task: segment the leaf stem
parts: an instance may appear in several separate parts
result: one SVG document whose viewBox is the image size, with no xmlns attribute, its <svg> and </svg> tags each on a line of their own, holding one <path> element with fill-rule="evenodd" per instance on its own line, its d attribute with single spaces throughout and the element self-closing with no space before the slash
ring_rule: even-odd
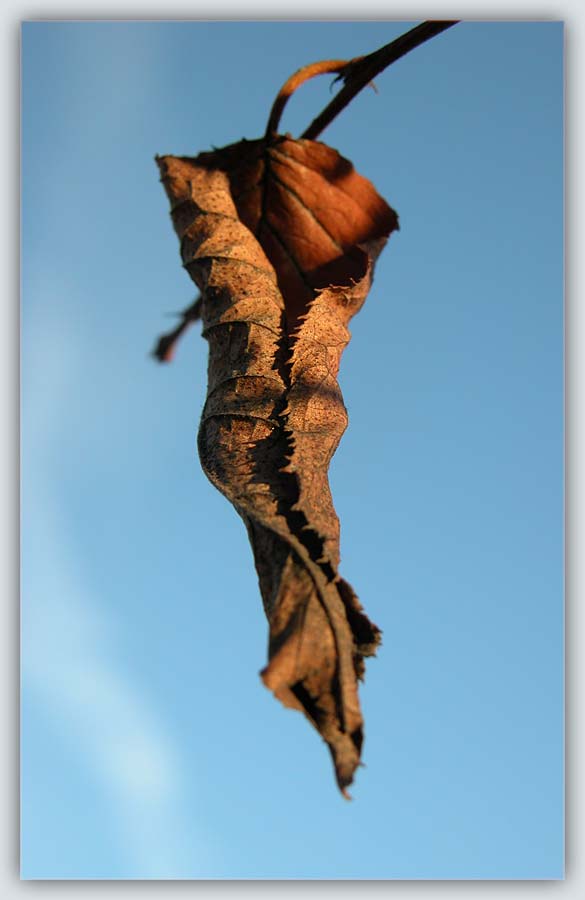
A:
<svg viewBox="0 0 585 900">
<path fill-rule="evenodd" d="M 340 74 L 345 85 L 323 111 L 319 114 L 302 134 L 300 138 L 314 140 L 351 101 L 359 91 L 372 82 L 373 78 L 390 65 L 426 41 L 456 24 L 458 20 L 443 20 L 439 21 L 426 21 L 371 54 L 351 61 Z"/>
<path fill-rule="evenodd" d="M 306 65 L 297 71 L 283 84 L 273 104 L 268 121 L 265 137 L 267 141 L 277 133 L 280 120 L 285 106 L 289 99 L 298 87 L 308 80 L 320 74 L 341 73 L 352 62 L 344 60 L 326 60 Z"/>
</svg>

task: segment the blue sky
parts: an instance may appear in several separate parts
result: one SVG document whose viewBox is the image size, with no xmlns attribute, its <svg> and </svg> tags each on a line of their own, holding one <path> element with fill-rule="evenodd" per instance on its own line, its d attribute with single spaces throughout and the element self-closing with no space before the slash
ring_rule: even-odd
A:
<svg viewBox="0 0 585 900">
<path fill-rule="evenodd" d="M 342 574 L 354 585 L 369 615 L 384 630 L 384 643 L 361 691 L 366 727 L 364 761 L 347 804 L 337 793 L 326 748 L 302 717 L 279 706 L 257 678 L 266 658 L 266 627 L 245 527 L 200 471 L 194 440 L 206 390 L 206 346 L 194 328 L 166 368 L 147 357 L 156 337 L 193 298 L 153 159 L 155 153 L 187 154 L 262 135 L 273 97 L 286 77 L 306 62 L 363 55 L 407 30 L 413 23 L 54 23 L 23 25 L 22 305 L 22 874 L 28 878 L 559 878 L 563 871 L 562 743 L 563 589 L 562 25 L 558 23 L 462 23 L 416 50 L 376 78 L 378 92 L 364 90 L 321 137 L 354 163 L 399 213 L 401 226 L 379 260 L 374 288 L 355 320 L 340 379 L 351 422 L 332 464 L 331 484 L 342 527 Z M 287 107 L 281 127 L 297 136 L 331 96 L 326 76 L 303 87 Z"/>
</svg>

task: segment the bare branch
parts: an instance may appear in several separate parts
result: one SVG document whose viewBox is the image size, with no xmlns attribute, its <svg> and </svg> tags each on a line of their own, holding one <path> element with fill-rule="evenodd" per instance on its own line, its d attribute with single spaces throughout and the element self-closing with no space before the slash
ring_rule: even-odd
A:
<svg viewBox="0 0 585 900">
<path fill-rule="evenodd" d="M 303 133 L 301 138 L 315 140 L 321 133 L 364 87 L 371 83 L 374 77 L 390 65 L 426 41 L 456 24 L 457 20 L 447 21 L 427 21 L 409 31 L 390 43 L 366 56 L 350 61 L 339 76 L 344 82 L 344 87 Z"/>
</svg>

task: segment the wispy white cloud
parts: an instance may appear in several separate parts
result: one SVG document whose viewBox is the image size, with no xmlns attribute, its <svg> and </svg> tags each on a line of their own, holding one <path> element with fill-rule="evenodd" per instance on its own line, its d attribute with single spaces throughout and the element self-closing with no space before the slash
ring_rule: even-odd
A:
<svg viewBox="0 0 585 900">
<path fill-rule="evenodd" d="M 35 360 L 34 370 L 27 370 L 24 457 L 29 446 L 35 449 L 23 473 L 22 642 L 23 691 L 44 708 L 59 735 L 71 744 L 92 781 L 98 785 L 111 810 L 110 833 L 118 833 L 118 842 L 130 877 L 151 878 L 195 877 L 210 870 L 210 846 L 200 831 L 194 811 L 186 808 L 187 774 L 179 747 L 173 739 L 165 713 L 146 693 L 137 676 L 123 663 L 123 648 L 129 626 L 100 604 L 80 558 L 78 542 L 69 536 L 61 498 L 55 491 L 54 467 L 58 446 L 67 430 L 67 388 L 79 375 L 83 356 L 70 331 L 65 341 L 52 312 L 42 319 L 36 318 L 26 330 L 26 358 Z"/>
<path fill-rule="evenodd" d="M 70 533 L 67 509 L 58 488 L 66 474 L 63 460 L 80 460 L 70 479 L 88 476 L 104 467 L 120 468 L 119 456 L 112 463 L 112 437 L 123 431 L 123 402 L 113 407 L 108 398 L 127 392 L 129 404 L 148 401 L 130 385 L 124 368 L 110 361 L 88 371 L 88 361 L 96 362 L 96 339 L 81 319 L 89 295 L 83 288 L 90 272 L 86 261 L 75 269 L 69 247 L 57 242 L 48 247 L 46 236 L 59 235 L 61 208 L 66 200 L 75 214 L 83 213 L 67 174 L 70 160 L 90 147 L 96 134 L 119 134 L 130 120 L 139 124 L 147 109 L 150 90 L 156 86 L 156 66 L 150 64 L 160 51 L 154 36 L 132 44 L 123 28 L 112 28 L 108 61 L 110 76 L 121 86 L 87 114 L 80 104 L 95 81 L 95 96 L 104 73 L 96 67 L 88 71 L 82 44 L 78 47 L 84 70 L 84 90 L 77 96 L 74 86 L 68 85 L 68 106 L 59 110 L 57 138 L 43 149 L 43 176 L 35 181 L 34 212 L 27 220 L 37 238 L 25 241 L 23 327 L 22 645 L 23 692 L 30 715 L 39 704 L 57 734 L 72 747 L 91 784 L 97 785 L 112 815 L 106 825 L 117 840 L 130 877 L 156 878 L 198 877 L 213 870 L 213 850 L 193 808 L 192 779 L 172 730 L 171 714 L 148 692 L 124 655 L 124 648 L 139 635 L 139 626 L 102 603 L 83 561 L 83 536 Z M 91 414 L 84 423 L 86 434 L 76 435 L 71 413 L 81 402 Z M 81 215 L 89 246 L 94 223 Z M 73 39 L 66 42 L 66 52 L 76 52 Z"/>
<path fill-rule="evenodd" d="M 196 873 L 202 846 L 190 849 L 186 842 L 187 824 L 183 807 L 183 764 L 162 718 L 129 673 L 122 668 L 109 648 L 108 635 L 115 639 L 115 624 L 100 612 L 87 587 L 76 579 L 74 556 L 67 557 L 59 545 L 58 530 L 50 518 L 50 504 L 43 500 L 36 504 L 34 532 L 42 531 L 43 547 L 37 555 L 32 538 L 31 571 L 23 574 L 23 666 L 24 684 L 42 704 L 60 734 L 74 746 L 93 779 L 98 779 L 112 810 L 110 831 L 118 830 L 120 848 L 125 852 L 128 868 L 143 877 L 178 877 L 190 868 Z M 50 568 L 45 559 L 51 557 Z"/>
</svg>

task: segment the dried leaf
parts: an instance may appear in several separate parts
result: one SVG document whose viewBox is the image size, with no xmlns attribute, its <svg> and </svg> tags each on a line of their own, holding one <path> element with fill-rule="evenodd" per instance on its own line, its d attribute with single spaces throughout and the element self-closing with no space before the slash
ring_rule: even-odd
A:
<svg viewBox="0 0 585 900">
<path fill-rule="evenodd" d="M 396 215 L 346 159 L 324 144 L 278 136 L 265 140 L 244 142 L 194 158 L 165 156 L 158 159 L 185 268 L 202 292 L 203 333 L 209 343 L 208 392 L 198 437 L 199 457 L 209 479 L 233 504 L 247 525 L 270 631 L 268 664 L 261 674 L 265 683 L 285 705 L 301 710 L 319 731 L 332 753 L 338 784 L 344 793 L 360 760 L 363 726 L 356 681 L 364 675 L 364 657 L 373 654 L 380 638 L 380 630 L 367 619 L 351 587 L 339 576 L 339 526 L 327 480 L 328 465 L 348 422 L 337 379 L 340 357 L 349 340 L 348 321 L 362 306 L 369 289 L 375 260 L 397 222 Z"/>
</svg>

